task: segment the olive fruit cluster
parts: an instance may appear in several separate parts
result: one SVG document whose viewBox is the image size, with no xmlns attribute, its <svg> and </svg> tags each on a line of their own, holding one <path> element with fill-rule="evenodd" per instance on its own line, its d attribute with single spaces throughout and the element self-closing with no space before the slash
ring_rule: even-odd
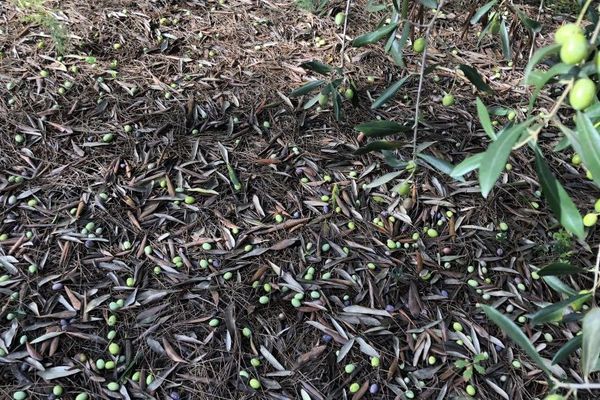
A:
<svg viewBox="0 0 600 400">
<path fill-rule="evenodd" d="M 560 58 L 563 63 L 570 65 L 575 65 L 580 63 L 586 59 L 591 49 L 591 47 L 581 27 L 576 24 L 565 24 L 556 31 L 554 38 L 556 43 L 560 45 Z M 596 84 L 590 79 L 586 77 L 576 80 L 569 94 L 569 102 L 572 108 L 576 110 L 583 110 L 593 104 L 596 94 Z"/>
</svg>

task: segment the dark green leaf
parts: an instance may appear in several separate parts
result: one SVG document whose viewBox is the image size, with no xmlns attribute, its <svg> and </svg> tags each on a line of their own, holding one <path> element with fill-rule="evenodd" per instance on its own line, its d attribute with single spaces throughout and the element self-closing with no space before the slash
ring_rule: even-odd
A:
<svg viewBox="0 0 600 400">
<path fill-rule="evenodd" d="M 332 67 L 330 66 L 317 61 L 308 61 L 310 62 L 305 62 L 299 65 L 302 67 L 324 75 L 328 74 L 332 71 Z"/>
<path fill-rule="evenodd" d="M 600 329 L 600 308 L 594 307 L 587 312 L 582 323 L 582 330 L 581 363 L 581 369 L 584 380 L 587 380 L 588 376 L 596 366 L 600 353 L 600 343 L 597 336 Z"/>
<path fill-rule="evenodd" d="M 340 121 L 342 119 L 341 110 L 341 104 L 342 100 L 341 96 L 338 92 L 337 90 L 333 90 L 332 93 L 332 99 L 334 114 L 336 121 Z"/>
<path fill-rule="evenodd" d="M 595 183 L 600 187 L 600 134 L 591 121 L 588 116 L 581 112 L 577 112 L 576 122 L 577 128 L 577 135 L 570 139 L 572 145 L 582 158 L 583 164 L 590 172 Z"/>
<path fill-rule="evenodd" d="M 516 9 L 517 15 L 525 27 L 531 32 L 540 32 L 541 30 L 541 24 L 538 22 L 531 19 L 527 17 L 527 15 L 518 9 Z"/>
<path fill-rule="evenodd" d="M 397 169 L 402 169 L 406 167 L 408 163 L 405 161 L 395 156 L 393 151 L 387 150 L 382 150 L 381 152 L 383 155 L 385 163 L 392 168 Z"/>
<path fill-rule="evenodd" d="M 492 142 L 485 152 L 484 162 L 479 166 L 479 180 L 481 192 L 484 197 L 488 195 L 494 186 L 497 179 L 504 169 L 513 146 L 517 140 L 531 122 L 532 121 L 528 120 L 509 129 L 498 137 L 496 141 Z"/>
<path fill-rule="evenodd" d="M 479 48 L 481 42 L 486 36 L 491 29 L 495 22 L 494 20 L 489 19 L 487 24 L 486 24 L 484 28 L 478 36 L 478 41 L 477 39 L 476 47 Z"/>
<path fill-rule="evenodd" d="M 492 320 L 495 324 L 499 326 L 501 330 L 520 346 L 529 357 L 547 374 L 551 377 L 551 373 L 544 361 L 538 353 L 531 342 L 515 323 L 498 311 L 498 310 L 487 305 L 481 305 L 481 306 L 488 318 Z"/>
<path fill-rule="evenodd" d="M 444 160 L 439 159 L 430 155 L 422 153 L 418 153 L 417 156 L 418 157 L 425 161 L 430 165 L 441 172 L 447 175 L 451 175 L 454 168 L 454 165 Z M 453 178 L 460 182 L 464 182 L 464 178 L 458 176 Z"/>
<path fill-rule="evenodd" d="M 582 268 L 576 267 L 566 263 L 557 262 L 549 265 L 541 269 L 537 272 L 539 276 L 549 276 L 570 275 L 582 273 L 588 272 Z"/>
<path fill-rule="evenodd" d="M 485 157 L 485 153 L 478 153 L 467 158 L 460 163 L 454 167 L 450 174 L 451 177 L 456 178 L 463 176 L 470 172 L 479 168 L 480 164 Z"/>
<path fill-rule="evenodd" d="M 354 127 L 354 129 L 365 134 L 365 136 L 370 137 L 382 137 L 399 133 L 405 133 L 413 131 L 409 126 L 403 125 L 393 121 L 381 120 L 374 120 L 367 122 L 363 123 Z"/>
<path fill-rule="evenodd" d="M 591 293 L 580 293 L 570 297 L 562 301 L 552 304 L 548 306 L 544 307 L 536 312 L 531 316 L 531 323 L 535 325 L 547 322 L 550 322 L 562 319 L 562 316 L 564 312 L 564 309 L 577 300 L 584 299 L 588 299 L 592 297 Z"/>
<path fill-rule="evenodd" d="M 397 65 L 405 69 L 405 64 L 403 60 L 403 49 L 406 43 L 410 30 L 411 24 L 407 20 L 404 25 L 402 30 L 402 34 L 399 40 L 395 39 L 390 50 L 391 55 Z"/>
<path fill-rule="evenodd" d="M 437 9 L 438 5 L 436 1 L 434 0 L 419 0 L 421 4 L 428 8 Z"/>
<path fill-rule="evenodd" d="M 572 296 L 578 293 L 566 284 L 559 278 L 555 276 L 544 276 L 543 279 L 551 288 L 560 293 L 568 296 Z"/>
<path fill-rule="evenodd" d="M 355 155 L 359 155 L 374 151 L 383 150 L 394 150 L 399 148 L 406 144 L 405 142 L 395 141 L 376 141 L 370 143 L 367 145 L 358 149 L 354 153 Z"/>
<path fill-rule="evenodd" d="M 405 82 L 412 75 L 407 75 L 387 88 L 372 104 L 371 109 L 376 109 L 391 99 Z"/>
<path fill-rule="evenodd" d="M 547 56 L 557 53 L 560 49 L 561 45 L 559 44 L 555 44 L 548 46 L 537 50 L 530 59 L 528 64 L 525 69 L 524 74 L 524 81 L 528 83 L 529 75 L 535 66 Z"/>
<path fill-rule="evenodd" d="M 388 25 L 385 25 L 374 31 L 360 36 L 356 38 L 352 41 L 352 46 L 357 47 L 361 47 L 370 44 L 375 43 L 388 35 L 395 30 L 398 24 L 396 23 L 392 23 Z"/>
<path fill-rule="evenodd" d="M 477 70 L 470 66 L 464 64 L 460 64 L 459 67 L 472 84 L 476 86 L 477 89 L 488 92 L 493 92 L 492 88 L 484 82 L 482 78 L 477 71 Z"/>
<path fill-rule="evenodd" d="M 476 12 L 470 20 L 471 25 L 472 24 L 476 24 L 484 15 L 488 13 L 488 12 L 497 2 L 497 0 L 492 0 L 477 10 Z"/>
<path fill-rule="evenodd" d="M 290 97 L 296 97 L 304 95 L 312 91 L 321 86 L 324 82 L 323 80 L 317 80 L 309 82 L 308 83 L 296 89 L 290 93 Z"/>
<path fill-rule="evenodd" d="M 536 161 L 536 170 L 542 189 L 542 191 L 548 202 L 551 209 L 564 228 L 576 235 L 582 240 L 585 236 L 584 227 L 580 213 L 568 194 L 560 183 L 554 176 L 550 170 L 538 146 L 534 148 Z"/>
<path fill-rule="evenodd" d="M 478 96 L 476 102 L 477 110 L 479 119 L 482 126 L 488 137 L 494 141 L 496 140 L 496 136 L 489 114 L 485 105 Z"/>
<path fill-rule="evenodd" d="M 502 46 L 503 55 L 506 60 L 511 60 L 512 58 L 512 52 L 510 40 L 508 32 L 508 29 L 504 20 L 503 18 L 500 24 L 500 34 Z"/>
<path fill-rule="evenodd" d="M 574 352 L 581 346 L 582 340 L 582 335 L 577 335 L 579 336 L 575 336 L 568 341 L 557 351 L 552 359 L 552 365 L 558 364 L 567 359 L 570 354 Z"/>
<path fill-rule="evenodd" d="M 493 106 L 489 108 L 489 112 L 491 115 L 500 116 L 506 116 L 510 111 L 510 109 L 504 107 L 498 106 Z"/>
</svg>

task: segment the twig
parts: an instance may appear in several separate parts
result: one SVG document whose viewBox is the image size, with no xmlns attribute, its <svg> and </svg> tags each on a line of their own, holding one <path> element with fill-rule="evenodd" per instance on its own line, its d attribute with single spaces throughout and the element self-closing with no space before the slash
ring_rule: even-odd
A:
<svg viewBox="0 0 600 400">
<path fill-rule="evenodd" d="M 532 41 L 529 53 L 529 59 L 531 59 L 535 46 L 535 41 L 537 34 L 537 32 L 533 32 L 532 37 Z M 540 5 L 538 9 L 538 12 L 536 17 L 536 21 L 539 22 L 540 16 L 543 10 L 544 0 L 540 0 Z"/>
<path fill-rule="evenodd" d="M 593 271 L 594 273 L 594 279 L 593 294 L 594 298 L 597 290 L 600 279 L 600 246 L 599 244 L 596 260 L 595 266 Z"/>
<path fill-rule="evenodd" d="M 346 36 L 348 20 L 349 11 L 351 2 L 351 0 L 346 0 L 346 4 L 344 20 L 344 24 L 342 36 L 341 58 L 340 65 L 340 69 L 344 70 L 343 69 L 345 64 L 345 54 Z"/>
<path fill-rule="evenodd" d="M 429 38 L 431 30 L 444 3 L 444 0 L 439 3 L 434 15 L 431 20 L 427 25 L 425 36 L 426 44 L 425 48 L 423 52 L 420 72 L 417 96 L 415 108 L 415 122 L 413 128 L 413 161 L 415 161 L 417 156 L 417 140 L 419 120 L 420 104 L 420 100 L 421 96 L 425 70 L 427 54 L 428 54 L 427 47 L 429 43 Z"/>
</svg>

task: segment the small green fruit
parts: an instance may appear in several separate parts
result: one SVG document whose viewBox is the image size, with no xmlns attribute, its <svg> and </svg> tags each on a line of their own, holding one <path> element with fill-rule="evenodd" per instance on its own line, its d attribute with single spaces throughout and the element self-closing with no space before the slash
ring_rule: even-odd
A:
<svg viewBox="0 0 600 400">
<path fill-rule="evenodd" d="M 24 136 L 20 134 L 16 134 L 14 137 L 14 139 L 17 144 L 21 144 L 25 142 L 25 138 Z"/>
<path fill-rule="evenodd" d="M 104 369 L 105 367 L 105 360 L 101 359 L 97 359 L 95 364 L 97 369 L 100 370 Z"/>
<path fill-rule="evenodd" d="M 348 374 L 349 374 L 353 373 L 355 369 L 355 365 L 353 364 L 347 364 L 346 366 L 345 364 L 344 371 Z"/>
<path fill-rule="evenodd" d="M 437 230 L 433 229 L 434 228 L 430 228 L 427 230 L 427 234 L 430 238 L 434 238 L 438 237 L 439 234 L 438 234 Z"/>
<path fill-rule="evenodd" d="M 426 40 L 423 38 L 417 38 L 413 44 L 413 49 L 416 53 L 420 53 L 424 51 L 426 44 Z"/>
<path fill-rule="evenodd" d="M 467 385 L 466 390 L 467 394 L 470 396 L 474 396 L 476 393 L 476 388 L 472 385 Z"/>
<path fill-rule="evenodd" d="M 593 213 L 587 213 L 583 218 L 583 222 L 584 226 L 589 227 L 596 225 L 598 218 L 597 214 Z"/>
<path fill-rule="evenodd" d="M 582 36 L 584 33 L 582 29 L 579 25 L 573 23 L 569 23 L 562 26 L 556 31 L 554 36 L 555 42 L 562 45 L 566 43 L 571 37 L 579 35 Z"/>
<path fill-rule="evenodd" d="M 215 318 L 209 321 L 209 326 L 212 327 L 218 327 L 220 324 L 220 320 Z"/>
<path fill-rule="evenodd" d="M 600 199 L 597 199 L 594 205 L 594 210 L 599 213 L 600 213 Z"/>
<path fill-rule="evenodd" d="M 594 101 L 596 97 L 596 85 L 591 79 L 587 78 L 583 78 L 577 80 L 573 86 L 569 94 L 569 101 L 572 108 L 576 110 L 583 110 L 590 106 Z"/>
<path fill-rule="evenodd" d="M 184 202 L 189 205 L 194 204 L 196 201 L 196 199 L 192 196 L 185 196 Z"/>
<path fill-rule="evenodd" d="M 351 384 L 349 388 L 350 393 L 355 393 L 359 391 L 361 386 L 360 385 L 360 384 L 355 382 Z"/>
<path fill-rule="evenodd" d="M 376 368 L 380 366 L 380 358 L 378 357 L 372 357 L 371 360 L 371 366 L 374 368 Z"/>
<path fill-rule="evenodd" d="M 140 378 L 140 374 L 141 375 L 139 371 L 136 371 L 132 376 L 132 380 L 135 382 L 139 382 Z"/>
<path fill-rule="evenodd" d="M 119 390 L 120 389 L 120 385 L 116 382 L 110 382 L 107 386 L 107 388 L 111 391 L 115 392 Z"/>
<path fill-rule="evenodd" d="M 60 385 L 55 385 L 53 388 L 53 394 L 56 396 L 60 396 L 62 395 L 64 391 L 62 386 Z"/>
<path fill-rule="evenodd" d="M 212 245 L 209 243 L 203 243 L 202 245 L 202 249 L 206 251 L 210 251 L 212 249 Z"/>
<path fill-rule="evenodd" d="M 569 37 L 562 45 L 560 51 L 560 55 L 561 61 L 565 63 L 565 64 L 574 65 L 579 63 L 585 59 L 588 53 L 589 49 L 589 44 L 587 38 L 583 35 L 577 34 Z"/>
<path fill-rule="evenodd" d="M 259 390 L 261 388 L 261 384 L 259 380 L 254 378 L 251 378 L 249 382 L 250 387 L 255 390 Z"/>
<path fill-rule="evenodd" d="M 259 359 L 257 358 L 252 358 L 250 361 L 251 365 L 256 368 L 257 367 L 261 365 L 261 363 Z"/>
<path fill-rule="evenodd" d="M 338 26 L 340 26 L 344 24 L 346 16 L 344 12 L 338 12 L 335 17 L 335 24 Z"/>
<path fill-rule="evenodd" d="M 113 141 L 114 139 L 114 134 L 110 133 L 103 135 L 102 140 L 105 143 L 109 143 Z"/>
<path fill-rule="evenodd" d="M 563 396 L 559 394 L 550 394 L 543 399 L 546 400 L 565 400 L 567 399 Z"/>
<path fill-rule="evenodd" d="M 448 107 L 454 105 L 455 101 L 455 99 L 453 95 L 448 93 L 449 94 L 444 95 L 442 102 L 443 106 Z"/>
<path fill-rule="evenodd" d="M 83 392 L 81 393 L 80 393 L 76 396 L 75 400 L 87 400 L 89 399 L 89 395 L 87 393 Z"/>
<path fill-rule="evenodd" d="M 354 92 L 352 88 L 347 88 L 344 93 L 344 96 L 348 99 L 352 99 L 354 96 Z"/>
<path fill-rule="evenodd" d="M 13 399 L 16 400 L 25 400 L 27 397 L 27 393 L 24 391 L 17 391 L 13 393 Z"/>
<path fill-rule="evenodd" d="M 115 356 L 119 355 L 121 350 L 119 345 L 118 344 L 113 342 L 109 346 L 109 353 L 114 356 Z"/>
<path fill-rule="evenodd" d="M 49 76 L 49 72 L 46 70 L 41 70 L 40 72 L 40 76 L 43 78 L 47 78 Z"/>
<path fill-rule="evenodd" d="M 251 337 L 252 333 L 250 328 L 246 327 L 244 327 L 242 331 L 243 336 L 249 338 L 247 337 Z"/>
</svg>

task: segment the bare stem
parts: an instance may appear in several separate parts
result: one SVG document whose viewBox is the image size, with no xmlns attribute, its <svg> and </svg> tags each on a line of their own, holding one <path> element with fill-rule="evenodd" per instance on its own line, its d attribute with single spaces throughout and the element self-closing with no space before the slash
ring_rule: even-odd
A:
<svg viewBox="0 0 600 400">
<path fill-rule="evenodd" d="M 421 97 L 425 71 L 426 67 L 426 61 L 428 52 L 427 50 L 427 44 L 426 46 L 423 52 L 420 71 L 419 76 L 419 80 L 418 89 L 415 108 L 415 120 L 413 128 L 413 161 L 417 160 L 416 159 L 417 153 L 417 142 L 419 119 L 420 105 L 420 101 Z M 439 1 L 438 7 L 430 22 L 426 26 L 425 38 L 428 45 L 429 39 L 430 33 L 445 0 Z"/>
<path fill-rule="evenodd" d="M 346 36 L 348 20 L 348 17 L 350 8 L 351 0 L 346 0 L 345 14 L 343 31 L 342 36 L 341 58 L 340 65 L 340 69 L 344 70 L 343 69 L 345 64 L 345 54 Z"/>
</svg>

